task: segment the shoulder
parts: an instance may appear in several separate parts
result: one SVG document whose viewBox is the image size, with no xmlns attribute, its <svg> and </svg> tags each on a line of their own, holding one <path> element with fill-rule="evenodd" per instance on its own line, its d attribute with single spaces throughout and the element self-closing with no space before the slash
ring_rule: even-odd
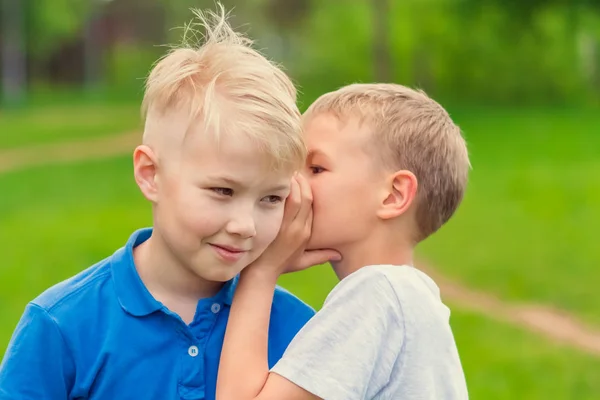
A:
<svg viewBox="0 0 600 400">
<path fill-rule="evenodd" d="M 378 294 L 393 294 L 397 297 L 398 301 L 404 302 L 412 296 L 425 296 L 440 301 L 440 292 L 438 287 L 432 279 L 424 273 L 417 269 L 411 266 L 401 265 L 372 265 L 363 267 L 340 282 L 331 294 L 338 290 L 356 290 L 360 293 L 366 293 L 367 291 Z"/>
<path fill-rule="evenodd" d="M 397 300 L 397 306 L 406 329 L 417 330 L 427 330 L 434 326 L 441 327 L 447 325 L 450 317 L 450 310 L 442 301 L 439 286 L 426 274 L 413 266 L 379 265 L 366 268 L 385 277 L 390 291 Z"/>
<path fill-rule="evenodd" d="M 90 325 L 88 320 L 97 316 L 98 307 L 104 304 L 101 293 L 103 292 L 99 287 L 103 286 L 106 281 L 110 280 L 110 271 L 107 267 L 108 263 L 101 262 L 87 269 L 72 277 L 49 288 L 27 304 L 11 339 L 11 352 L 15 354 L 32 354 L 44 347 L 53 347 L 52 351 L 59 352 L 70 346 L 65 343 L 71 343 L 73 338 L 89 337 L 90 331 Z M 61 353 L 61 357 L 66 355 Z"/>
<path fill-rule="evenodd" d="M 411 308 L 419 303 L 419 308 L 441 305 L 439 290 L 435 284 L 428 276 L 411 266 L 385 265 L 371 265 L 363 267 L 340 281 L 327 297 L 323 309 L 331 309 L 333 313 L 337 313 L 336 308 L 343 308 L 347 314 L 360 313 L 387 315 L 387 319 L 394 317 L 400 321 L 406 318 L 406 312 L 411 313 Z"/>
<path fill-rule="evenodd" d="M 384 266 L 365 266 L 341 280 L 334 288 L 327 297 L 325 301 L 325 306 L 341 298 L 352 299 L 353 302 L 365 304 L 376 302 L 386 299 L 386 303 L 397 305 L 398 300 L 396 296 L 395 289 L 387 272 L 387 268 L 381 268 Z"/>
<path fill-rule="evenodd" d="M 72 310 L 73 307 L 90 307 L 90 302 L 98 298 L 96 296 L 101 289 L 111 278 L 111 272 L 109 259 L 105 259 L 77 274 L 47 289 L 29 303 L 43 310 L 50 315 L 56 316 Z"/>
<path fill-rule="evenodd" d="M 396 265 L 378 265 L 370 267 L 385 275 L 393 287 L 407 289 L 411 287 L 432 295 L 438 298 L 440 297 L 440 290 L 436 283 L 426 274 L 420 270 L 412 266 L 408 266 L 404 265 L 400 266 Z"/>
<path fill-rule="evenodd" d="M 380 265 L 370 267 L 384 275 L 390 286 L 396 295 L 399 301 L 406 310 L 410 309 L 414 311 L 416 307 L 420 309 L 426 308 L 433 309 L 437 309 L 445 315 L 447 308 L 442 302 L 440 290 L 436 283 L 426 274 L 413 266 Z"/>
<path fill-rule="evenodd" d="M 273 312 L 292 313 L 297 313 L 307 318 L 307 319 L 311 317 L 315 314 L 315 310 L 310 306 L 298 297 L 286 289 L 280 286 L 276 286 L 273 301 Z"/>
</svg>

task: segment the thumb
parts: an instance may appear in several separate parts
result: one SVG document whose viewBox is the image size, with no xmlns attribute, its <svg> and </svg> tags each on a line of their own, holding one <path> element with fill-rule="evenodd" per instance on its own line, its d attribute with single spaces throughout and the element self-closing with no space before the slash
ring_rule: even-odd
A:
<svg viewBox="0 0 600 400">
<path fill-rule="evenodd" d="M 338 261 L 342 258 L 340 253 L 334 250 L 326 249 L 319 250 L 309 250 L 305 251 L 295 263 L 295 264 L 286 269 L 286 272 L 295 272 L 306 269 L 310 267 L 318 265 L 323 264 L 330 261 Z"/>
</svg>

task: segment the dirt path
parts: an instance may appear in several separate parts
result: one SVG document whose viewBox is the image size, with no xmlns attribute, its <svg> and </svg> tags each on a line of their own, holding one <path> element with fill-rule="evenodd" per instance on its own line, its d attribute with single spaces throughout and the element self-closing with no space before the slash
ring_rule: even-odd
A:
<svg viewBox="0 0 600 400">
<path fill-rule="evenodd" d="M 443 299 L 462 308 L 474 311 L 491 318 L 502 321 L 539 334 L 554 341 L 575 347 L 588 353 L 600 356 L 600 329 L 594 329 L 582 323 L 572 316 L 548 307 L 526 304 L 509 304 L 491 295 L 464 287 L 446 278 L 425 264 L 419 264 L 419 268 L 429 274 L 440 287 Z M 141 135 L 138 131 L 125 134 L 94 139 L 29 147 L 20 149 L 0 151 L 0 173 L 12 171 L 37 165 L 72 162 L 93 159 L 98 159 L 130 153 L 141 140 Z"/>
<path fill-rule="evenodd" d="M 34 166 L 56 163 L 66 163 L 94 159 L 99 159 L 128 153 L 133 151 L 134 147 L 141 142 L 141 135 L 138 131 L 129 133 L 76 141 L 32 146 L 21 148 L 5 150 L 0 150 L 0 173 L 3 173 Z"/>
<path fill-rule="evenodd" d="M 545 306 L 529 304 L 510 304 L 486 293 L 470 289 L 460 285 L 446 278 L 432 268 L 419 263 L 418 267 L 432 277 L 439 287 L 444 301 L 489 317 L 521 328 L 543 336 L 556 342 L 574 347 L 587 353 L 600 357 L 600 330 L 590 327 L 568 313 Z"/>
</svg>

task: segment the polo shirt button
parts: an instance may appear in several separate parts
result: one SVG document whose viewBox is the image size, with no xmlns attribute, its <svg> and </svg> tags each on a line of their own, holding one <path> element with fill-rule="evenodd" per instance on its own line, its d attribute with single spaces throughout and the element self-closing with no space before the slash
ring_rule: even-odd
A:
<svg viewBox="0 0 600 400">
<path fill-rule="evenodd" d="M 217 313 L 219 312 L 221 307 L 220 304 L 216 303 L 213 303 L 211 307 L 211 311 L 216 314 Z"/>
<path fill-rule="evenodd" d="M 198 354 L 198 347 L 194 345 L 193 345 L 188 348 L 188 354 L 192 357 L 196 357 Z"/>
</svg>

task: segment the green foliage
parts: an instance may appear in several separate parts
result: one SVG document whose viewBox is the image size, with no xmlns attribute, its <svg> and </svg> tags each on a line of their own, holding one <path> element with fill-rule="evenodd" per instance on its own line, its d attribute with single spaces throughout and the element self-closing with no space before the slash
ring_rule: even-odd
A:
<svg viewBox="0 0 600 400">
<path fill-rule="evenodd" d="M 110 85 L 131 92 L 140 98 L 143 95 L 145 80 L 154 64 L 159 58 L 165 54 L 168 49 L 164 46 L 150 47 L 145 47 L 130 43 L 118 43 L 112 48 L 106 78 Z"/>
<path fill-rule="evenodd" d="M 75 35 L 81 31 L 93 6 L 102 4 L 101 0 L 22 0 L 25 6 L 26 16 L 26 40 L 28 52 L 35 58 L 40 58 L 50 54 L 60 46 L 62 42 L 71 40 Z"/>
<path fill-rule="evenodd" d="M 547 5 L 532 8 L 527 24 L 518 20 L 503 4 L 492 1 L 479 3 L 449 0 L 430 0 L 426 1 L 393 2 L 388 21 L 392 67 L 395 82 L 421 87 L 437 98 L 452 102 L 480 104 L 531 105 L 539 104 L 554 105 L 596 103 L 600 98 L 600 41 L 598 13 L 589 7 L 569 8 L 563 5 Z M 297 56 L 292 59 L 289 65 L 300 84 L 309 94 L 332 89 L 349 82 L 373 80 L 373 59 L 372 50 L 373 14 L 369 1 L 350 2 L 342 8 L 335 3 L 323 2 L 315 3 L 312 15 L 298 35 L 302 39 Z M 589 44 L 587 54 L 581 46 L 581 37 L 587 37 Z"/>
<path fill-rule="evenodd" d="M 390 1 L 390 12 L 386 20 L 393 81 L 420 87 L 438 99 L 452 103 L 505 105 L 567 105 L 600 104 L 600 0 L 509 1 L 491 0 L 426 0 Z M 261 49 L 266 45 L 268 54 L 284 64 L 299 85 L 305 100 L 311 99 L 323 92 L 351 82 L 373 81 L 374 77 L 374 14 L 372 0 L 355 0 L 341 6 L 338 2 L 294 0 L 294 9 L 283 7 L 288 3 L 281 0 L 223 0 L 226 10 L 232 10 L 232 24 L 256 38 Z M 80 35 L 93 8 L 102 11 L 105 3 L 95 0 L 26 0 L 28 43 L 33 61 L 53 52 L 60 44 Z M 109 61 L 108 83 L 123 90 L 139 91 L 139 77 L 145 76 L 151 60 L 163 52 L 141 40 L 117 44 Z M 125 6 L 134 17 L 144 19 L 144 10 L 164 8 L 167 30 L 164 41 L 154 45 L 179 43 L 183 32 L 180 28 L 194 17 L 189 8 L 215 8 L 212 0 L 155 0 L 155 6 Z M 297 10 L 295 18 L 289 10 Z"/>
</svg>

